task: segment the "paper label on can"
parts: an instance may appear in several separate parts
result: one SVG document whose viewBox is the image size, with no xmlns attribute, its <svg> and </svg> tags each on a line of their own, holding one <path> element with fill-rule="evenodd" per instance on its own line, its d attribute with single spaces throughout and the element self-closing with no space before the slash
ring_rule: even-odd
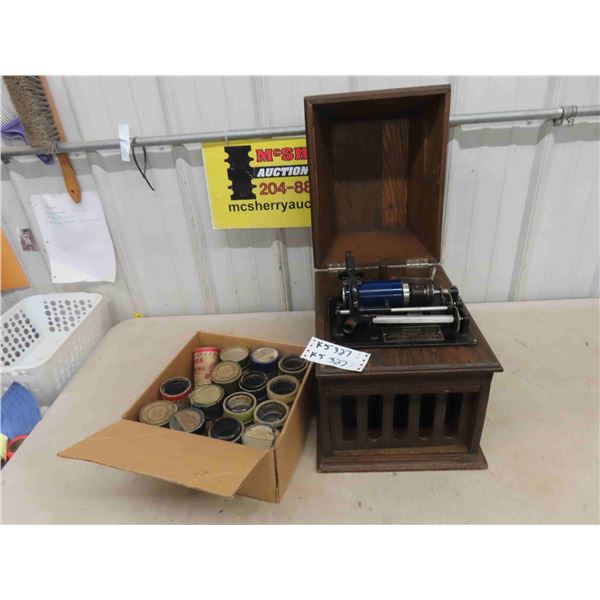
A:
<svg viewBox="0 0 600 600">
<path fill-rule="evenodd" d="M 342 346 L 337 345 L 315 337 L 312 337 L 301 355 L 301 357 L 311 362 L 357 372 L 362 372 L 367 363 L 370 358 L 370 354 Z"/>
</svg>

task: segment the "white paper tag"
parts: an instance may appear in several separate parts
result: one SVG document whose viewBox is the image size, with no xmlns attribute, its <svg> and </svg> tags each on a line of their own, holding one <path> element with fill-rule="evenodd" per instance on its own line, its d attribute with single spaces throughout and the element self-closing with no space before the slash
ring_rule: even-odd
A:
<svg viewBox="0 0 600 600">
<path fill-rule="evenodd" d="M 95 191 L 82 191 L 80 204 L 75 204 L 68 193 L 64 192 L 57 194 L 37 194 L 31 196 L 31 204 L 42 236 L 41 241 L 49 258 L 52 283 L 66 283 L 108 281 L 115 282 L 116 274 L 116 259 L 113 245 L 100 198 Z"/>
<path fill-rule="evenodd" d="M 301 357 L 311 362 L 353 371 L 362 372 L 367 363 L 370 358 L 370 354 L 334 344 L 315 337 L 312 337 L 302 354 Z"/>
<path fill-rule="evenodd" d="M 128 124 L 124 123 L 118 125 L 118 135 L 120 143 L 120 148 L 122 160 L 128 162 L 130 161 L 130 150 L 131 144 L 129 128 Z"/>
</svg>

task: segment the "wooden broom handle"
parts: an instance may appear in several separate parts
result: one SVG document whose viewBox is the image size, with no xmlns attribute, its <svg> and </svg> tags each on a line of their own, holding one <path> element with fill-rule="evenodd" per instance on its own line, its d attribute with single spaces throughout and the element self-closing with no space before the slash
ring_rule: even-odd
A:
<svg viewBox="0 0 600 600">
<path fill-rule="evenodd" d="M 67 154 L 56 154 L 61 167 L 66 188 L 75 203 L 80 203 L 81 199 L 81 190 L 74 170 Z M 59 141 L 65 141 L 65 134 L 54 102 L 45 76 L 41 76 L 40 78 L 53 119 L 55 125 L 59 134 Z"/>
<path fill-rule="evenodd" d="M 67 154 L 58 154 L 57 156 L 62 172 L 66 188 L 75 203 L 80 203 L 81 199 L 81 191 L 80 186 L 70 160 Z"/>
</svg>

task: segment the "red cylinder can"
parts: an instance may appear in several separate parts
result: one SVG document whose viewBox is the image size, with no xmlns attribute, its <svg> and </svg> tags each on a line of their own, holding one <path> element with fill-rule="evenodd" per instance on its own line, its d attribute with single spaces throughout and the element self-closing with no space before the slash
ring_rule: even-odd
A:
<svg viewBox="0 0 600 600">
<path fill-rule="evenodd" d="M 197 387 L 203 385 L 207 385 L 211 383 L 211 374 L 214 367 L 220 360 L 220 349 L 216 347 L 199 347 L 194 350 L 193 355 L 194 381 L 194 386 Z"/>
</svg>

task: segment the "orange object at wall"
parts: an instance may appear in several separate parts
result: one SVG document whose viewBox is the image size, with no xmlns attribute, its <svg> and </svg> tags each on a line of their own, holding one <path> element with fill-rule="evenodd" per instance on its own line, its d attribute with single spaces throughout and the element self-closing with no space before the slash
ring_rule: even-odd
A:
<svg viewBox="0 0 600 600">
<path fill-rule="evenodd" d="M 1 235 L 1 290 L 4 291 L 29 287 L 29 282 L 22 269 L 14 252 L 2 230 Z"/>
</svg>

